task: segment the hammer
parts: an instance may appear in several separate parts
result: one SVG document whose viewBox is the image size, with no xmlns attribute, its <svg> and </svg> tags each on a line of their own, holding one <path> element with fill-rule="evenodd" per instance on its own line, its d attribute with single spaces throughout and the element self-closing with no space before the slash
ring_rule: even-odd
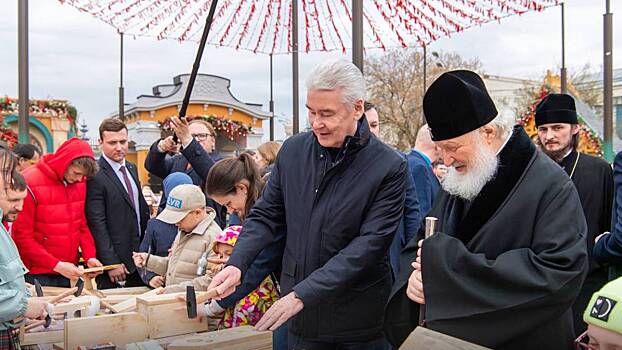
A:
<svg viewBox="0 0 622 350">
<path fill-rule="evenodd" d="M 52 298 L 48 301 L 47 310 L 48 314 L 46 317 L 44 327 L 48 328 L 51 322 L 51 315 L 54 310 L 54 305 L 63 299 L 71 295 L 73 295 L 77 297 L 81 295 L 84 287 L 84 281 L 80 278 L 77 282 L 75 287 L 71 288 L 64 292 Z"/>
<path fill-rule="evenodd" d="M 84 287 L 84 282 L 81 278 L 77 282 L 75 287 L 71 288 L 64 292 L 48 300 L 47 310 L 47 314 L 45 320 L 40 322 L 35 323 L 29 326 L 31 328 L 43 324 L 46 329 L 50 326 L 52 319 L 51 315 L 54 310 L 54 304 L 67 297 L 73 294 L 76 297 L 81 295 Z M 43 297 L 43 290 L 41 284 L 36 278 L 34 281 L 35 286 L 35 290 L 38 297 Z"/>
<path fill-rule="evenodd" d="M 437 221 L 439 220 L 435 217 L 426 217 L 425 220 L 425 232 L 424 239 L 426 239 L 433 235 L 435 233 Z M 419 310 L 419 326 L 425 326 L 425 304 L 421 304 Z"/>
<path fill-rule="evenodd" d="M 186 297 L 185 299 L 186 303 L 187 315 L 189 319 L 193 319 L 197 317 L 197 305 L 201 305 L 205 303 L 209 300 L 219 296 L 218 291 L 214 288 L 205 292 L 201 292 L 197 298 L 195 291 L 194 286 L 190 285 L 186 289 Z"/>
</svg>

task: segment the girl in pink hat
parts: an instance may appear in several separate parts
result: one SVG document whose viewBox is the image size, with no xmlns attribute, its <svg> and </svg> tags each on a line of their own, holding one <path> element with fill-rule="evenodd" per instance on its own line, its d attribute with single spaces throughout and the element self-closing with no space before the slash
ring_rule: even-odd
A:
<svg viewBox="0 0 622 350">
<path fill-rule="evenodd" d="M 236 303 L 234 307 L 226 308 L 218 328 L 231 328 L 246 325 L 255 325 L 261 318 L 271 305 L 278 300 L 278 293 L 275 285 L 270 277 L 265 278 L 258 288 Z M 223 261 L 227 260 L 231 254 L 234 246 L 243 227 L 235 225 L 227 228 L 216 236 L 213 248 L 214 253 L 218 255 Z M 221 270 L 223 265 L 222 264 L 211 268 L 214 270 Z"/>
</svg>

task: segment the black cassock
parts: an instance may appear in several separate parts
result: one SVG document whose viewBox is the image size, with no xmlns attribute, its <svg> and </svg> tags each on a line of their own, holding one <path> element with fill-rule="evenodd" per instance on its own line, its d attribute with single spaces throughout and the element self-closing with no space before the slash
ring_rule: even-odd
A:
<svg viewBox="0 0 622 350">
<path fill-rule="evenodd" d="M 586 223 L 576 189 L 568 177 L 558 165 L 535 148 L 522 128 L 517 126 L 508 142 L 499 155 L 500 163 L 496 177 L 485 186 L 477 197 L 470 203 L 444 192 L 440 194 L 428 216 L 438 217 L 437 233 L 423 243 L 422 266 L 424 291 L 426 302 L 426 324 L 431 329 L 481 345 L 496 349 L 571 349 L 574 335 L 570 308 L 584 280 L 588 267 L 586 243 Z M 422 229 L 418 236 L 407 245 L 400 256 L 401 272 L 394 285 L 385 313 L 385 331 L 389 340 L 396 346 L 401 344 L 418 323 L 419 306 L 406 296 L 408 279 L 413 270 L 411 263 L 416 258 L 417 242 L 423 235 Z"/>
<path fill-rule="evenodd" d="M 611 166 L 605 160 L 586 154 L 573 151 L 559 163 L 571 178 L 576 188 L 581 202 L 587 225 L 587 233 L 586 238 L 589 256 L 589 274 L 573 306 L 575 333 L 580 334 L 587 328 L 582 317 L 584 311 L 593 293 L 600 289 L 607 281 L 607 272 L 605 267 L 599 265 L 591 256 L 595 237 L 606 231 L 610 232 L 613 196 L 613 178 Z"/>
</svg>

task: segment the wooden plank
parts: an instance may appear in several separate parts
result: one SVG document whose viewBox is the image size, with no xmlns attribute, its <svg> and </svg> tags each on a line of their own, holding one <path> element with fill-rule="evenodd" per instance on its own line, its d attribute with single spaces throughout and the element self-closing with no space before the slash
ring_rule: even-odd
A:
<svg viewBox="0 0 622 350">
<path fill-rule="evenodd" d="M 138 295 L 143 294 L 152 290 L 151 288 L 145 286 L 143 287 L 133 287 L 121 288 L 103 289 L 97 290 L 100 292 L 104 295 L 106 296 L 115 295 Z"/>
<path fill-rule="evenodd" d="M 101 299 L 106 302 L 112 305 L 115 305 L 125 301 L 132 297 L 137 297 L 134 295 L 113 295 L 109 296 L 105 296 Z"/>
<path fill-rule="evenodd" d="M 73 350 L 82 345 L 96 345 L 111 342 L 118 346 L 123 346 L 127 344 L 143 341 L 148 337 L 150 328 L 144 316 L 134 312 L 116 314 L 65 320 L 64 329 L 64 339 L 65 349 L 69 350 Z"/>
<path fill-rule="evenodd" d="M 434 350 L 438 349 L 451 350 L 490 350 L 490 349 L 441 333 L 422 327 L 416 327 L 414 331 L 409 336 L 398 350 Z"/>
<path fill-rule="evenodd" d="M 55 296 L 61 294 L 71 288 L 54 287 L 44 286 L 42 287 L 43 291 L 43 295 L 47 297 L 51 296 Z M 33 295 L 36 295 L 36 293 L 33 293 Z"/>
<path fill-rule="evenodd" d="M 178 299 L 180 296 L 184 297 L 183 300 L 185 300 L 186 292 L 180 292 L 178 293 L 156 294 L 146 294 L 139 297 L 148 305 L 154 305 L 174 303 L 177 302 L 185 305 L 185 302 Z M 217 296 L 218 295 L 215 289 L 214 290 L 203 292 L 196 292 L 197 305 L 200 305 Z"/>
<path fill-rule="evenodd" d="M 200 323 L 198 318 L 194 319 L 188 319 L 185 303 L 175 298 L 181 293 L 172 294 L 141 297 L 137 297 L 137 312 L 146 317 L 150 327 L 149 338 L 154 339 L 184 334 L 206 331 L 208 330 L 208 325 L 206 321 Z"/>
<path fill-rule="evenodd" d="M 130 296 L 129 298 L 124 301 L 113 306 L 114 312 L 119 313 L 132 311 L 136 310 L 136 299 L 138 296 L 143 297 L 147 297 L 152 295 L 156 295 L 164 288 L 159 288 L 150 290 L 142 294 Z"/>
<path fill-rule="evenodd" d="M 58 343 L 63 341 L 64 334 L 64 330 L 47 330 L 47 331 L 24 333 L 23 338 L 24 339 L 20 339 L 20 344 L 23 346 L 27 345 L 44 344 Z"/>
<path fill-rule="evenodd" d="M 267 331 L 263 332 L 256 331 L 250 326 L 239 327 L 189 336 L 186 338 L 173 341 L 167 346 L 167 350 L 201 350 L 205 349 L 216 350 L 231 350 L 272 349 L 272 332 Z"/>
<path fill-rule="evenodd" d="M 123 265 L 121 264 L 115 264 L 113 265 L 109 265 L 98 267 L 97 267 L 82 269 L 80 270 L 84 273 L 89 273 L 102 272 L 115 269 Z"/>
</svg>

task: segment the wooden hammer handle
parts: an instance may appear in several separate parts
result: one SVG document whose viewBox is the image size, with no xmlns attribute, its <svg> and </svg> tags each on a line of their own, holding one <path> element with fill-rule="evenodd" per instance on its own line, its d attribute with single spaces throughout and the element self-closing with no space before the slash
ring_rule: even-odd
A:
<svg viewBox="0 0 622 350">
<path fill-rule="evenodd" d="M 78 291 L 78 289 L 77 287 L 73 287 L 62 293 L 56 296 L 55 296 L 47 301 L 51 304 L 55 304 L 59 302 L 61 300 L 72 295 Z"/>
<path fill-rule="evenodd" d="M 213 299 L 219 296 L 219 294 L 215 287 L 212 289 L 205 292 L 199 293 L 198 294 L 196 298 L 197 306 L 200 305 L 205 304 L 208 300 Z"/>
</svg>

